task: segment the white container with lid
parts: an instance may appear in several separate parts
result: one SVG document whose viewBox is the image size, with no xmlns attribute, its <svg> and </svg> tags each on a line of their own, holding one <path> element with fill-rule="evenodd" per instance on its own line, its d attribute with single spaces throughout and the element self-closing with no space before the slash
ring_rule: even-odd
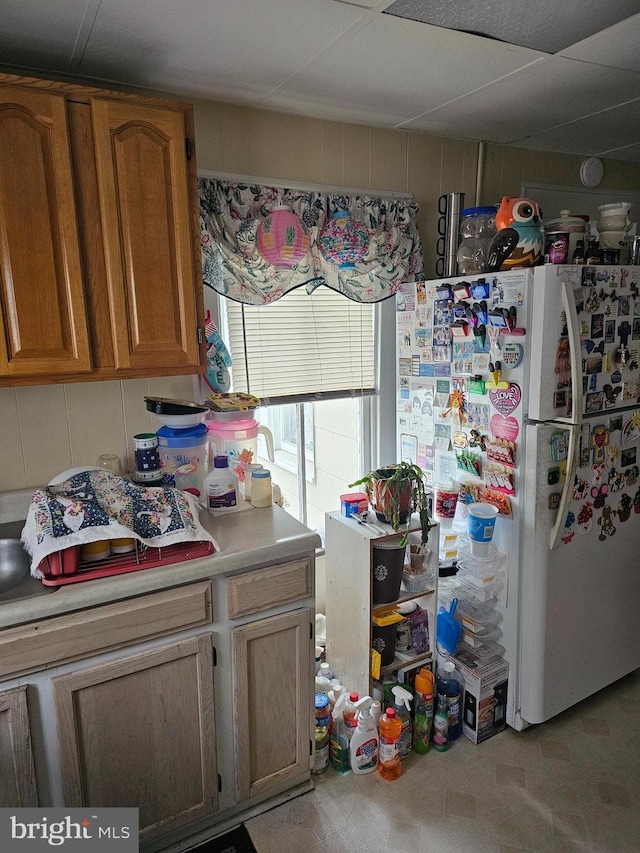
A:
<svg viewBox="0 0 640 853">
<path fill-rule="evenodd" d="M 272 490 L 271 473 L 268 469 L 263 468 L 252 471 L 251 490 L 251 502 L 252 506 L 259 508 L 270 506 L 272 503 Z"/>
<path fill-rule="evenodd" d="M 572 214 L 568 209 L 562 209 L 557 218 L 553 219 L 545 224 L 545 235 L 557 232 L 567 233 L 569 236 L 567 255 L 567 263 L 571 263 L 578 239 L 582 239 L 586 248 L 589 229 L 588 225 L 589 217 Z"/>
<path fill-rule="evenodd" d="M 244 499 L 250 502 L 251 498 L 252 475 L 253 471 L 261 469 L 264 467 L 261 463 L 250 463 L 244 467 Z"/>
</svg>

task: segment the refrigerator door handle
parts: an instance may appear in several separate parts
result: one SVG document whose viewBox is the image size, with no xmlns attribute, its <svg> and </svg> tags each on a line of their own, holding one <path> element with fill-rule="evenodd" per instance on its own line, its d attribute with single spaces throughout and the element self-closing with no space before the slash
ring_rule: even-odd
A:
<svg viewBox="0 0 640 853">
<path fill-rule="evenodd" d="M 567 324 L 567 334 L 569 345 L 571 368 L 572 422 L 576 422 L 582 417 L 583 405 L 582 371 L 581 352 L 581 341 L 579 324 L 573 291 L 573 287 L 568 281 L 563 281 L 561 285 L 561 296 Z"/>
<path fill-rule="evenodd" d="M 567 456 L 567 467 L 565 480 L 559 503 L 556 519 L 550 534 L 550 550 L 554 550 L 559 546 L 564 527 L 567 514 L 567 509 L 573 492 L 577 458 L 579 446 L 579 431 L 577 427 L 573 426 L 568 426 L 569 440 Z"/>
</svg>

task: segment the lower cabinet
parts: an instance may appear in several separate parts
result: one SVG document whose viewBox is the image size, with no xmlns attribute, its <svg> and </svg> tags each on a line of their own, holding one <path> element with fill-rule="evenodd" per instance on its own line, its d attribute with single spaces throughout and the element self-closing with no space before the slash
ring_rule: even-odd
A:
<svg viewBox="0 0 640 853">
<path fill-rule="evenodd" d="M 313 613 L 308 607 L 250 623 L 232 630 L 233 667 L 235 683 L 236 772 L 236 793 L 239 801 L 284 789 L 298 777 L 309 777 L 311 756 L 310 734 L 313 730 L 313 707 L 311 701 L 311 653 Z"/>
<path fill-rule="evenodd" d="M 27 701 L 27 688 L 23 686 L 0 692 L 0 807 L 11 808 L 38 806 L 38 801 Z"/>
<path fill-rule="evenodd" d="M 52 684 L 57 719 L 64 801 L 70 807 L 138 807 L 141 840 L 158 828 L 191 821 L 216 810 L 218 790 L 215 741 L 212 634 L 206 633 L 159 649 L 54 678 Z"/>
</svg>

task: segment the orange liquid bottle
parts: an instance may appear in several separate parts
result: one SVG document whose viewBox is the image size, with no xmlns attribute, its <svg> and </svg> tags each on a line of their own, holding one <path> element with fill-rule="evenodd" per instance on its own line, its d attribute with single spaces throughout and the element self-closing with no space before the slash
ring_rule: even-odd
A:
<svg viewBox="0 0 640 853">
<path fill-rule="evenodd" d="M 394 708 L 387 708 L 385 713 L 379 718 L 379 745 L 378 770 L 382 778 L 389 780 L 397 779 L 401 775 L 400 740 L 402 729 L 402 720 L 398 717 Z"/>
</svg>

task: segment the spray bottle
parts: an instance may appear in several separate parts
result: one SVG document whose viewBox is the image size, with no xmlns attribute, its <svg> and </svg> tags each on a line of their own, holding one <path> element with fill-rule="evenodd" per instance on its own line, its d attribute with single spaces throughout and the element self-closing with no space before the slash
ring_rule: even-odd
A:
<svg viewBox="0 0 640 853">
<path fill-rule="evenodd" d="M 371 716 L 378 727 L 379 718 L 382 714 L 381 701 L 374 699 L 371 706 L 370 711 Z"/>
<path fill-rule="evenodd" d="M 435 750 L 442 752 L 447 750 L 449 746 L 448 731 L 448 715 L 445 697 L 442 695 L 438 697 L 438 708 L 434 717 L 433 727 L 434 727 L 433 745 Z"/>
<path fill-rule="evenodd" d="M 338 773 L 342 775 L 348 774 L 350 770 L 349 741 L 344 719 L 343 708 L 349 697 L 349 693 L 343 692 L 337 699 L 331 713 L 332 721 L 329 745 L 329 762 L 332 768 Z"/>
<path fill-rule="evenodd" d="M 410 692 L 398 684 L 391 689 L 394 696 L 394 706 L 397 716 L 402 722 L 402 730 L 400 739 L 399 750 L 400 758 L 404 759 L 409 756 L 412 748 L 412 743 L 411 702 L 412 696 Z"/>
<path fill-rule="evenodd" d="M 370 696 L 366 696 L 355 703 L 358 710 L 358 724 L 351 738 L 350 747 L 350 755 L 351 767 L 354 774 L 365 774 L 376 770 L 378 762 L 379 740 L 377 727 L 370 713 L 370 708 L 373 701 Z"/>
<path fill-rule="evenodd" d="M 416 753 L 423 754 L 429 752 L 432 724 L 433 726 L 434 710 L 435 680 L 433 674 L 429 668 L 423 667 L 416 676 L 414 686 L 415 711 L 413 733 L 413 746 Z"/>
</svg>

